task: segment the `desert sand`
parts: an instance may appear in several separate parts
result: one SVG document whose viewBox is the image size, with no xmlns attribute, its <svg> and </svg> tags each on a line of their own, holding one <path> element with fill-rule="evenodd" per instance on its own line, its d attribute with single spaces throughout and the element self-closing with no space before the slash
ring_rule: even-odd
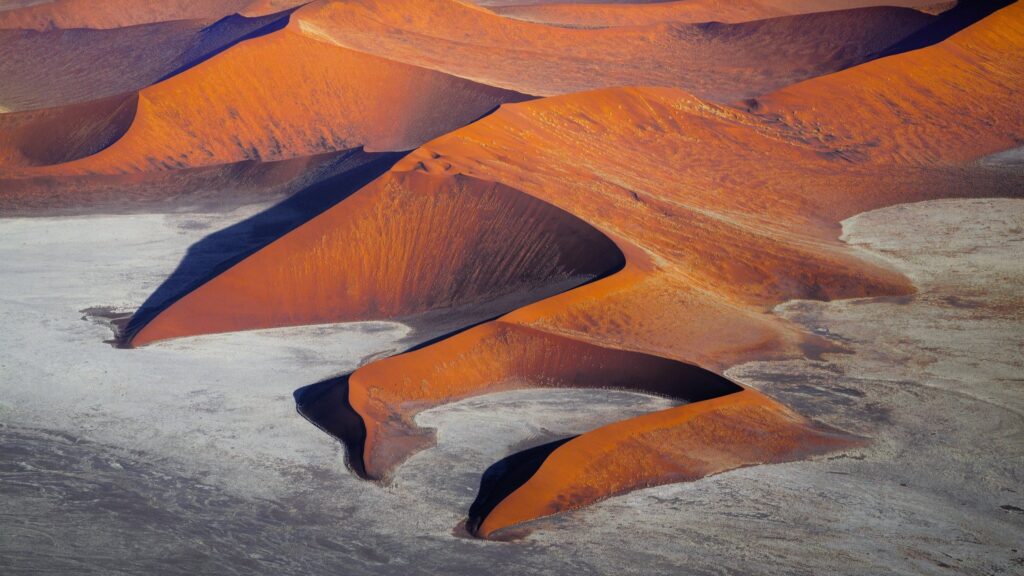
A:
<svg viewBox="0 0 1024 576">
<path fill-rule="evenodd" d="M 351 0 L 146 3 L 122 0 L 99 9 L 83 1 L 0 4 L 0 322 L 0 431 L 4 437 L 0 484 L 11 528 L 0 537 L 0 560 L 16 572 L 499 573 L 978 573 L 1011 572 L 1021 564 L 1020 424 L 1022 190 L 1024 7 L 1016 2 L 902 2 L 898 7 L 855 1 L 492 2 Z"/>
</svg>

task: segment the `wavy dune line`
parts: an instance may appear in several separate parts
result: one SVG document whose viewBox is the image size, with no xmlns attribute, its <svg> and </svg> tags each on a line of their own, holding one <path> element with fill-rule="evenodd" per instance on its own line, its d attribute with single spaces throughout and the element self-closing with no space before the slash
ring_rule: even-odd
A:
<svg viewBox="0 0 1024 576">
<path fill-rule="evenodd" d="M 1016 103 L 1015 79 L 1024 64 L 1023 8 L 1014 4 L 935 47 L 870 63 L 840 74 L 888 80 L 847 82 L 837 75 L 810 81 L 762 99 L 754 112 L 714 105 L 674 89 L 613 89 L 505 106 L 493 115 L 419 148 L 361 193 L 222 274 L 163 312 L 135 338 L 139 345 L 164 337 L 301 322 L 331 322 L 368 309 L 365 293 L 347 288 L 356 279 L 379 273 L 420 280 L 403 289 L 398 299 L 447 305 L 473 300 L 472 290 L 459 297 L 445 284 L 452 278 L 503 278 L 502 257 L 475 260 L 476 217 L 446 227 L 454 243 L 443 248 L 421 241 L 373 248 L 354 257 L 338 252 L 354 223 L 423 212 L 421 201 L 471 203 L 484 188 L 501 187 L 508 202 L 534 197 L 572 215 L 613 240 L 628 264 L 616 274 L 525 307 L 417 351 L 386 359 L 357 370 L 349 380 L 349 402 L 367 427 L 362 463 L 368 475 L 380 477 L 429 441 L 410 424 L 417 410 L 470 395 L 521 386 L 612 386 L 670 394 L 688 390 L 682 366 L 694 364 L 720 370 L 739 361 L 813 352 L 820 341 L 763 312 L 775 304 L 793 298 L 831 299 L 908 293 L 913 289 L 905 278 L 848 250 L 836 240 L 840 218 L 884 205 L 943 196 L 1020 194 L 1020 177 L 970 164 L 975 158 L 1014 145 L 1024 134 L 1024 117 Z M 532 473 L 472 525 L 481 536 L 495 537 L 518 523 L 581 506 L 626 490 L 697 477 L 745 465 L 794 459 L 845 445 L 852 440 L 822 430 L 753 389 L 717 397 L 712 381 L 697 379 L 704 400 L 600 428 L 558 445 Z M 831 128 L 868 100 L 886 102 L 890 112 L 874 111 L 845 131 Z M 952 128 L 938 111 L 971 105 L 971 114 L 957 119 L 954 142 L 942 139 Z M 296 315 L 295 302 L 320 302 L 327 295 L 339 303 Z M 521 237 L 506 224 L 494 230 L 497 246 Z M 419 310 L 392 305 L 375 308 L 382 317 Z M 450 260 L 437 282 L 430 282 L 440 253 Z M 379 298 L 395 299 L 390 282 Z M 409 187 L 394 195 L 396 181 Z M 920 75 L 907 70 L 927 65 Z"/>
</svg>

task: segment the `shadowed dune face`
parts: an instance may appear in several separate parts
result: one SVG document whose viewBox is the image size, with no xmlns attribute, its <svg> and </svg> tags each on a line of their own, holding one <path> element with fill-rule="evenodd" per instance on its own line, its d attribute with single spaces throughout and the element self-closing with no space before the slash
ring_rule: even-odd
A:
<svg viewBox="0 0 1024 576">
<path fill-rule="evenodd" d="M 131 26 L 141 24 L 179 20 L 214 20 L 236 13 L 243 13 L 249 16 L 258 16 L 292 8 L 305 2 L 296 0 L 163 0 L 156 2 L 141 0 L 106 0 L 102 2 L 91 0 L 53 0 L 33 4 L 20 8 L 0 12 L 0 29 L 15 29 L 38 30 L 82 28 L 107 29 Z"/>
<path fill-rule="evenodd" d="M 612 242 L 581 221 L 549 205 L 505 187 L 459 176 L 453 181 L 416 173 L 386 176 L 332 209 L 227 271 L 169 307 L 135 336 L 132 344 L 141 345 L 155 340 L 195 334 L 197 320 L 203 333 L 369 319 L 402 318 L 433 310 L 472 306 L 512 298 L 506 310 L 619 268 L 623 258 Z"/>
<path fill-rule="evenodd" d="M 287 13 L 276 13 L 261 17 L 247 18 L 235 15 L 218 20 L 189 20 L 165 22 L 111 29 L 0 30 L 0 76 L 6 80 L 0 86 L 0 105 L 10 111 L 56 107 L 136 91 L 197 64 L 243 39 L 270 32 L 277 22 L 281 27 L 288 22 Z"/>
<path fill-rule="evenodd" d="M 69 106 L 0 115 L 0 175 L 4 170 L 64 163 L 95 154 L 115 142 L 127 132 L 136 115 L 138 100 L 134 95 L 123 95 Z"/>
</svg>

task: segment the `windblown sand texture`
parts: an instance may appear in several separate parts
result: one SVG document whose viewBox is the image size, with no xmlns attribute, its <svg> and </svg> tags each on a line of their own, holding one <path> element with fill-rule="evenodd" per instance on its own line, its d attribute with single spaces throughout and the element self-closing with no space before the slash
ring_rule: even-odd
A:
<svg viewBox="0 0 1024 576">
<path fill-rule="evenodd" d="M 836 346 L 768 312 L 781 302 L 907 295 L 914 290 L 907 277 L 839 243 L 839 221 L 861 212 L 901 203 L 944 197 L 1020 196 L 1022 173 L 976 160 L 1024 143 L 1024 6 L 1014 3 L 927 47 L 878 58 L 958 14 L 940 2 L 903 2 L 901 7 L 878 7 L 869 2 L 675 2 L 480 6 L 454 0 L 351 0 L 278 5 L 242 2 L 234 9 L 249 17 L 279 14 L 272 29 L 232 44 L 163 80 L 88 99 L 89 84 L 55 107 L 34 107 L 31 86 L 11 98 L 22 109 L 0 115 L 0 210 L 33 212 L 48 204 L 90 209 L 115 181 L 129 187 L 169 177 L 248 170 L 252 190 L 278 184 L 332 154 L 410 152 L 361 190 L 184 294 L 128 333 L 132 346 L 201 334 L 363 320 L 421 320 L 440 313 L 459 319 L 498 301 L 501 315 L 403 354 L 370 363 L 349 375 L 347 404 L 363 427 L 356 467 L 368 478 L 387 480 L 398 465 L 433 441 L 413 420 L 423 410 L 477 395 L 523 388 L 617 388 L 662 395 L 679 405 L 598 428 L 551 447 L 528 472 L 513 473 L 487 505 L 470 513 L 468 528 L 479 537 L 502 537 L 517 525 L 639 488 L 694 479 L 738 467 L 806 458 L 866 441 L 816 424 L 770 397 L 719 376 L 736 363 L 832 352 Z M 27 28 L 44 35 L 63 27 L 115 28 L 154 21 L 168 38 L 151 73 L 176 68 L 191 36 L 207 29 L 189 22 L 218 17 L 211 3 L 168 3 L 156 14 L 125 1 L 122 10 L 93 11 L 69 0 L 0 13 L 0 28 Z"/>
</svg>

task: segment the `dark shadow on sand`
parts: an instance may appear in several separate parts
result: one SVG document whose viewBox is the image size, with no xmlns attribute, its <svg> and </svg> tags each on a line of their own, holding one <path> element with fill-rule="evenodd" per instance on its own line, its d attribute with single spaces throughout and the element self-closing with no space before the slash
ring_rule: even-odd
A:
<svg viewBox="0 0 1024 576">
<path fill-rule="evenodd" d="M 1015 3 L 1017 0 L 961 0 L 956 6 L 942 13 L 931 23 L 922 29 L 876 55 L 875 58 L 881 58 L 927 47 L 943 41 L 964 29 L 978 22 L 998 10 Z"/>
<path fill-rule="evenodd" d="M 483 473 L 477 497 L 469 509 L 466 530 L 473 535 L 477 535 L 482 522 L 498 504 L 533 477 L 551 453 L 564 444 L 578 436 L 572 436 L 528 449 L 508 456 L 492 465 Z"/>
<path fill-rule="evenodd" d="M 234 14 L 225 17 L 200 30 L 192 47 L 180 57 L 181 65 L 159 79 L 158 83 L 164 81 L 204 62 L 240 43 L 284 29 L 290 21 L 290 15 L 300 7 L 296 7 L 276 13 L 252 18 Z"/>
<path fill-rule="evenodd" d="M 366 436 L 366 428 L 363 420 L 349 402 L 349 375 L 343 375 L 300 388 L 293 393 L 297 412 L 318 428 L 342 442 L 346 450 L 346 464 L 359 477 L 365 480 L 370 479 L 366 474 L 363 458 L 364 447 Z"/>
<path fill-rule="evenodd" d="M 173 273 L 157 288 L 134 314 L 119 339 L 122 346 L 129 346 L 133 336 L 161 312 L 184 296 L 235 264 L 340 202 L 391 168 L 406 153 L 402 152 L 369 154 L 358 149 L 347 152 L 338 164 L 343 165 L 346 159 L 365 155 L 366 159 L 359 165 L 328 177 L 298 192 L 270 208 L 236 224 L 207 236 L 191 246 Z"/>
</svg>

